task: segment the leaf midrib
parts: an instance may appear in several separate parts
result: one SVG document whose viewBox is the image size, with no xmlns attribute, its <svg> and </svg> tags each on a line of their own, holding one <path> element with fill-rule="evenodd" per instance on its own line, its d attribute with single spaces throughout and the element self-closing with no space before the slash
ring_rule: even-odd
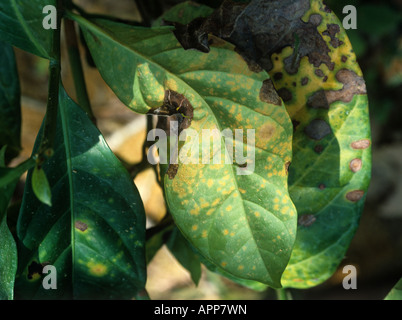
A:
<svg viewBox="0 0 402 320">
<path fill-rule="evenodd" d="M 70 225 L 70 229 L 72 260 L 72 267 L 74 270 L 75 252 L 75 243 L 74 222 L 74 216 L 75 212 L 73 196 L 74 192 L 73 185 L 72 169 L 73 170 L 71 161 L 72 157 L 71 146 L 69 138 L 69 127 L 67 121 L 67 114 L 62 103 L 59 103 L 59 109 L 62 126 L 64 144 L 64 148 L 66 156 L 66 165 L 69 187 L 70 209 L 71 221 Z M 75 272 L 74 273 L 72 269 L 71 279 L 73 284 L 74 282 Z M 74 298 L 74 290 L 75 286 L 72 286 L 72 295 Z"/>
</svg>

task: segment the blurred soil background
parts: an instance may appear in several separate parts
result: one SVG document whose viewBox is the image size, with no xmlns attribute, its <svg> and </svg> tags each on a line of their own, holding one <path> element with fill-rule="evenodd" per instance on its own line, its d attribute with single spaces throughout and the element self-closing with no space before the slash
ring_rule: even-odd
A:
<svg viewBox="0 0 402 320">
<path fill-rule="evenodd" d="M 372 129 L 373 170 L 371 183 L 360 226 L 345 257 L 336 273 L 323 284 L 308 290 L 290 290 L 295 299 L 382 299 L 402 275 L 402 32 L 402 0 L 378 1 L 359 1 L 331 0 L 326 2 L 342 21 L 342 8 L 349 3 L 356 6 L 358 15 L 357 30 L 347 30 L 355 50 L 366 81 L 368 91 Z M 258 292 L 247 289 L 204 269 L 198 286 L 194 285 L 189 274 L 164 246 L 149 263 L 147 289 L 152 299 L 275 299 L 274 290 Z M 87 87 L 98 127 L 117 156 L 125 162 L 133 164 L 141 161 L 141 150 L 145 135 L 146 117 L 138 115 L 123 105 L 105 83 L 95 68 L 90 67 L 86 61 L 85 50 L 81 48 Z M 13 164 L 18 163 L 30 156 L 36 136 L 44 116 L 47 96 L 48 62 L 15 48 L 20 78 L 22 97 L 22 152 Z M 75 0 L 87 12 L 111 15 L 123 19 L 142 21 L 139 12 L 147 8 L 156 17 L 177 1 L 91 0 Z M 152 168 L 137 175 L 135 181 L 144 203 L 149 227 L 160 220 L 166 212 L 162 192 L 157 183 Z M 351 264 L 357 267 L 357 290 L 345 290 L 342 286 L 342 267 Z M 73 84 L 65 48 L 62 50 L 62 74 L 64 86 L 71 97 L 75 99 Z M 217 6 L 220 1 L 204 1 L 205 4 Z M 18 193 L 22 195 L 23 185 L 21 181 Z M 149 23 L 151 15 L 146 18 Z"/>
</svg>

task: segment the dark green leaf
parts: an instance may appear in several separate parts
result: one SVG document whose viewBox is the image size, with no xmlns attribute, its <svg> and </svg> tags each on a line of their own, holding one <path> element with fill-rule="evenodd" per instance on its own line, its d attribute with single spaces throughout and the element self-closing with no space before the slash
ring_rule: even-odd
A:
<svg viewBox="0 0 402 320">
<path fill-rule="evenodd" d="M 9 300 L 13 298 L 14 281 L 17 268 L 17 249 L 13 238 L 8 227 L 6 210 L 18 180 L 5 187 L 0 188 L 0 245 L 1 243 L 0 252 L 0 300 Z"/>
<path fill-rule="evenodd" d="M 100 133 L 82 110 L 67 95 L 61 86 L 59 98 L 59 108 L 54 155 L 42 165 L 48 179 L 52 194 L 52 207 L 42 204 L 36 197 L 31 189 L 32 170 L 29 172 L 17 227 L 17 233 L 20 243 L 18 278 L 16 282 L 16 294 L 20 298 L 116 299 L 127 299 L 135 297 L 144 288 L 146 275 L 144 247 L 145 237 L 145 216 L 143 206 L 138 192 L 127 172 L 109 148 Z M 42 267 L 47 264 L 55 265 L 57 272 L 57 290 L 44 289 L 42 285 Z M 39 147 L 38 138 L 33 152 Z"/>
<path fill-rule="evenodd" d="M 20 90 L 18 74 L 14 54 L 13 48 L 8 44 L 0 41 L 0 148 L 6 145 L 8 146 L 6 154 L 6 162 L 18 155 L 21 148 L 21 119 L 20 96 Z"/>
<path fill-rule="evenodd" d="M 14 284 L 15 276 L 17 268 L 17 250 L 15 242 L 11 234 L 7 225 L 7 217 L 5 214 L 0 220 L 0 242 L 1 246 L 0 251 L 0 300 L 9 300 L 13 299 Z"/>
<path fill-rule="evenodd" d="M 1 146 L 0 153 L 0 167 L 5 167 L 6 165 L 6 153 L 7 147 L 6 145 L 2 147 Z"/>
<path fill-rule="evenodd" d="M 0 188 L 6 187 L 10 184 L 18 180 L 22 174 L 26 171 L 30 169 L 35 165 L 35 160 L 32 158 L 30 158 L 25 161 L 16 167 L 14 168 L 10 168 L 0 167 Z"/>
<path fill-rule="evenodd" d="M 14 281 L 17 268 L 17 249 L 12 234 L 11 234 L 7 224 L 7 209 L 17 183 L 19 178 L 19 174 L 14 174 L 8 183 L 1 186 L 0 189 L 0 300 L 9 300 L 13 298 L 14 286 Z M 4 167 L 5 165 L 4 157 L 6 148 L 4 146 L 0 151 L 0 180 L 2 179 L 2 175 L 11 171 L 18 171 L 18 167 L 13 169 Z"/>
<path fill-rule="evenodd" d="M 159 250 L 167 241 L 169 238 L 171 233 L 174 228 L 174 224 L 170 224 L 166 226 L 165 225 L 162 229 L 157 226 L 147 229 L 146 254 L 146 260 L 147 264 L 152 260 L 155 255 Z"/>
<path fill-rule="evenodd" d="M 186 239 L 182 235 L 179 229 L 175 228 L 172 233 L 167 243 L 167 246 L 181 265 L 189 271 L 192 279 L 197 286 L 201 277 L 201 265 L 199 257 L 191 248 Z"/>
<path fill-rule="evenodd" d="M 56 0 L 32 0 L 28 1 L 20 0 L 2 0 L 0 3 L 0 40 L 7 42 L 14 46 L 44 58 L 51 58 L 52 37 L 55 30 L 43 28 L 43 19 L 48 15 L 43 13 L 43 8 L 48 5 L 56 6 Z"/>
</svg>

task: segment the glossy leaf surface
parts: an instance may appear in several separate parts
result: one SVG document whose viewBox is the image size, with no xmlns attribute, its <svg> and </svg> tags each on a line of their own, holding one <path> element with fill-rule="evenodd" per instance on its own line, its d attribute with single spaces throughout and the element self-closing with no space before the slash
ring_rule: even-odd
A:
<svg viewBox="0 0 402 320">
<path fill-rule="evenodd" d="M 47 1 L 41 0 L 32 0 L 28 1 L 20 0 L 4 0 L 0 2 L 0 40 L 7 42 L 14 46 L 44 58 L 51 58 L 53 29 L 45 29 L 43 26 L 43 21 L 48 15 L 48 11 L 43 12 L 44 8 L 49 5 L 56 7 L 56 0 L 51 0 Z"/>
<path fill-rule="evenodd" d="M 111 151 L 100 133 L 79 106 L 74 103 L 61 87 L 59 98 L 59 112 L 54 155 L 41 166 L 48 179 L 52 194 L 52 207 L 45 205 L 37 199 L 31 188 L 32 170 L 29 172 L 17 227 L 17 233 L 20 243 L 18 276 L 16 282 L 16 294 L 19 298 L 80 299 L 131 299 L 145 287 L 145 255 L 144 251 L 145 233 L 145 218 L 143 206 L 138 191 L 124 168 Z M 43 276 L 41 271 L 46 264 L 55 265 L 57 272 L 57 290 L 44 289 L 42 285 Z M 38 146 L 38 140 L 34 152 Z"/>
</svg>

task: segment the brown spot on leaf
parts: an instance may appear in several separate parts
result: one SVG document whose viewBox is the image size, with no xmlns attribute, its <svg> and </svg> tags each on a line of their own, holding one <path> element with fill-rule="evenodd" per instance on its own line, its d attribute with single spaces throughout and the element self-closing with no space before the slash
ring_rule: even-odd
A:
<svg viewBox="0 0 402 320">
<path fill-rule="evenodd" d="M 41 275 L 43 270 L 43 269 L 42 265 L 37 263 L 36 261 L 32 261 L 32 262 L 28 267 L 28 273 L 27 277 L 28 279 L 32 279 L 34 274 L 38 274 Z"/>
<path fill-rule="evenodd" d="M 351 160 L 349 164 L 349 166 L 352 172 L 356 173 L 357 172 L 362 168 L 362 161 L 361 159 L 356 158 L 352 160 Z"/>
<path fill-rule="evenodd" d="M 346 199 L 350 200 L 348 201 L 356 202 L 360 200 L 364 195 L 364 191 L 360 190 L 353 190 L 355 191 L 351 191 L 346 194 Z"/>
<path fill-rule="evenodd" d="M 85 223 L 81 221 L 77 220 L 74 224 L 75 228 L 83 232 L 88 229 L 88 225 Z"/>
<path fill-rule="evenodd" d="M 362 140 L 358 140 L 351 143 L 351 147 L 354 149 L 365 149 L 369 147 L 370 145 L 370 140 L 366 139 L 360 139 Z"/>
<path fill-rule="evenodd" d="M 240 164 L 236 162 L 234 162 L 234 164 L 241 168 L 246 168 L 248 166 L 247 162 Z"/>
<path fill-rule="evenodd" d="M 259 97 L 261 101 L 276 105 L 281 105 L 281 100 L 273 85 L 272 81 L 269 79 L 265 79 L 267 80 L 264 80 L 261 88 L 259 93 Z"/>
<path fill-rule="evenodd" d="M 322 16 L 319 14 L 312 14 L 309 19 L 310 22 L 315 26 L 319 26 L 322 20 Z"/>
<path fill-rule="evenodd" d="M 301 215 L 298 219 L 298 224 L 304 226 L 304 227 L 308 227 L 312 225 L 316 220 L 316 217 L 314 215 L 310 214 L 303 214 L 305 215 Z"/>
<path fill-rule="evenodd" d="M 305 132 L 308 137 L 315 140 L 320 140 L 331 133 L 332 131 L 328 123 L 325 121 L 321 119 L 313 119 L 305 128 Z"/>
<path fill-rule="evenodd" d="M 320 90 L 318 91 L 317 91 L 308 98 L 307 102 L 307 106 L 317 109 L 318 108 L 329 109 L 329 106 L 326 95 L 324 90 Z"/>
<path fill-rule="evenodd" d="M 285 163 L 285 170 L 286 174 L 288 174 L 290 165 L 291 165 L 291 162 L 289 161 Z"/>
<path fill-rule="evenodd" d="M 323 2 L 324 6 L 321 10 L 327 13 L 331 13 L 332 12 L 330 8 L 329 8 L 327 4 L 325 4 L 324 0 Z"/>
<path fill-rule="evenodd" d="M 179 126 L 178 131 L 179 135 L 183 129 L 190 127 L 193 116 L 193 108 L 191 104 L 187 98 L 183 95 L 175 91 L 171 90 L 165 90 L 164 102 L 162 106 L 151 110 L 147 113 L 159 116 L 158 119 L 158 123 L 157 127 L 163 129 L 169 134 L 170 122 L 173 121 L 178 121 Z"/>
<path fill-rule="evenodd" d="M 170 127 L 172 121 L 178 121 L 178 127 L 176 133 L 178 137 L 182 131 L 190 127 L 194 112 L 191 104 L 187 98 L 183 95 L 175 91 L 171 90 L 166 90 L 163 104 L 161 107 L 150 110 L 147 114 L 151 114 L 159 116 L 158 119 L 157 127 L 165 131 L 170 136 Z M 179 155 L 175 153 L 176 154 L 171 154 L 171 162 L 168 167 L 167 174 L 171 180 L 174 178 L 177 172 L 178 168 L 177 160 Z M 176 139 L 176 144 L 178 144 L 178 139 Z"/>
<path fill-rule="evenodd" d="M 308 77 L 303 77 L 301 80 L 301 85 L 303 86 L 307 85 L 308 81 L 309 81 Z"/>
<path fill-rule="evenodd" d="M 275 126 L 269 123 L 265 123 L 258 131 L 257 129 L 257 136 L 259 140 L 267 141 L 268 140 L 272 137 L 275 132 Z"/>
<path fill-rule="evenodd" d="M 168 171 L 167 169 L 167 174 L 169 178 L 170 179 L 174 179 L 175 175 L 176 176 L 178 169 L 179 165 L 177 164 L 169 164 Z"/>
<path fill-rule="evenodd" d="M 292 95 L 291 91 L 286 88 L 282 88 L 278 90 L 278 94 L 282 99 L 284 102 L 288 102 L 288 101 L 292 100 Z"/>
<path fill-rule="evenodd" d="M 273 77 L 275 81 L 278 81 L 282 79 L 283 78 L 283 74 L 282 72 L 278 72 L 276 73 L 275 73 Z"/>
<path fill-rule="evenodd" d="M 319 154 L 323 151 L 324 147 L 320 144 L 318 144 L 314 147 L 314 151 Z"/>
<path fill-rule="evenodd" d="M 327 99 L 329 105 L 335 101 L 340 101 L 348 103 L 352 100 L 354 95 L 359 94 L 366 94 L 366 87 L 364 79 L 356 74 L 356 73 L 350 70 L 346 69 L 342 69 L 337 72 L 336 77 L 339 82 L 343 83 L 343 89 L 336 91 L 326 91 L 326 95 Z"/>
<path fill-rule="evenodd" d="M 320 183 L 318 187 L 320 190 L 324 190 L 326 188 L 325 184 L 321 183 L 321 185 Z"/>
<path fill-rule="evenodd" d="M 33 278 L 35 274 L 42 275 L 43 273 L 43 269 L 47 264 L 48 266 L 49 262 L 40 263 L 40 264 L 35 261 L 31 261 L 33 262 L 28 266 L 28 272 L 27 277 L 28 279 L 32 279 Z"/>
<path fill-rule="evenodd" d="M 348 56 L 342 55 L 341 60 L 344 64 L 347 60 L 348 58 L 346 57 Z"/>
<path fill-rule="evenodd" d="M 340 28 L 338 24 L 327 24 L 327 31 L 326 29 L 323 33 L 323 35 L 329 36 L 331 40 L 330 39 L 330 43 L 335 49 L 344 43 L 337 38 L 336 39 L 336 34 L 340 32 Z"/>
<path fill-rule="evenodd" d="M 353 71 L 346 69 L 342 69 L 337 72 L 336 77 L 339 82 L 343 83 L 343 88 L 339 90 L 330 90 L 326 91 L 322 90 L 317 91 L 308 98 L 307 105 L 313 108 L 321 108 L 328 109 L 333 102 L 337 101 L 341 101 L 347 103 L 352 100 L 354 95 L 359 94 L 366 94 L 366 86 L 363 78 L 356 75 Z"/>
<path fill-rule="evenodd" d="M 322 77 L 324 77 L 325 76 L 324 72 L 320 69 L 316 69 L 314 72 L 317 76 Z"/>
</svg>

